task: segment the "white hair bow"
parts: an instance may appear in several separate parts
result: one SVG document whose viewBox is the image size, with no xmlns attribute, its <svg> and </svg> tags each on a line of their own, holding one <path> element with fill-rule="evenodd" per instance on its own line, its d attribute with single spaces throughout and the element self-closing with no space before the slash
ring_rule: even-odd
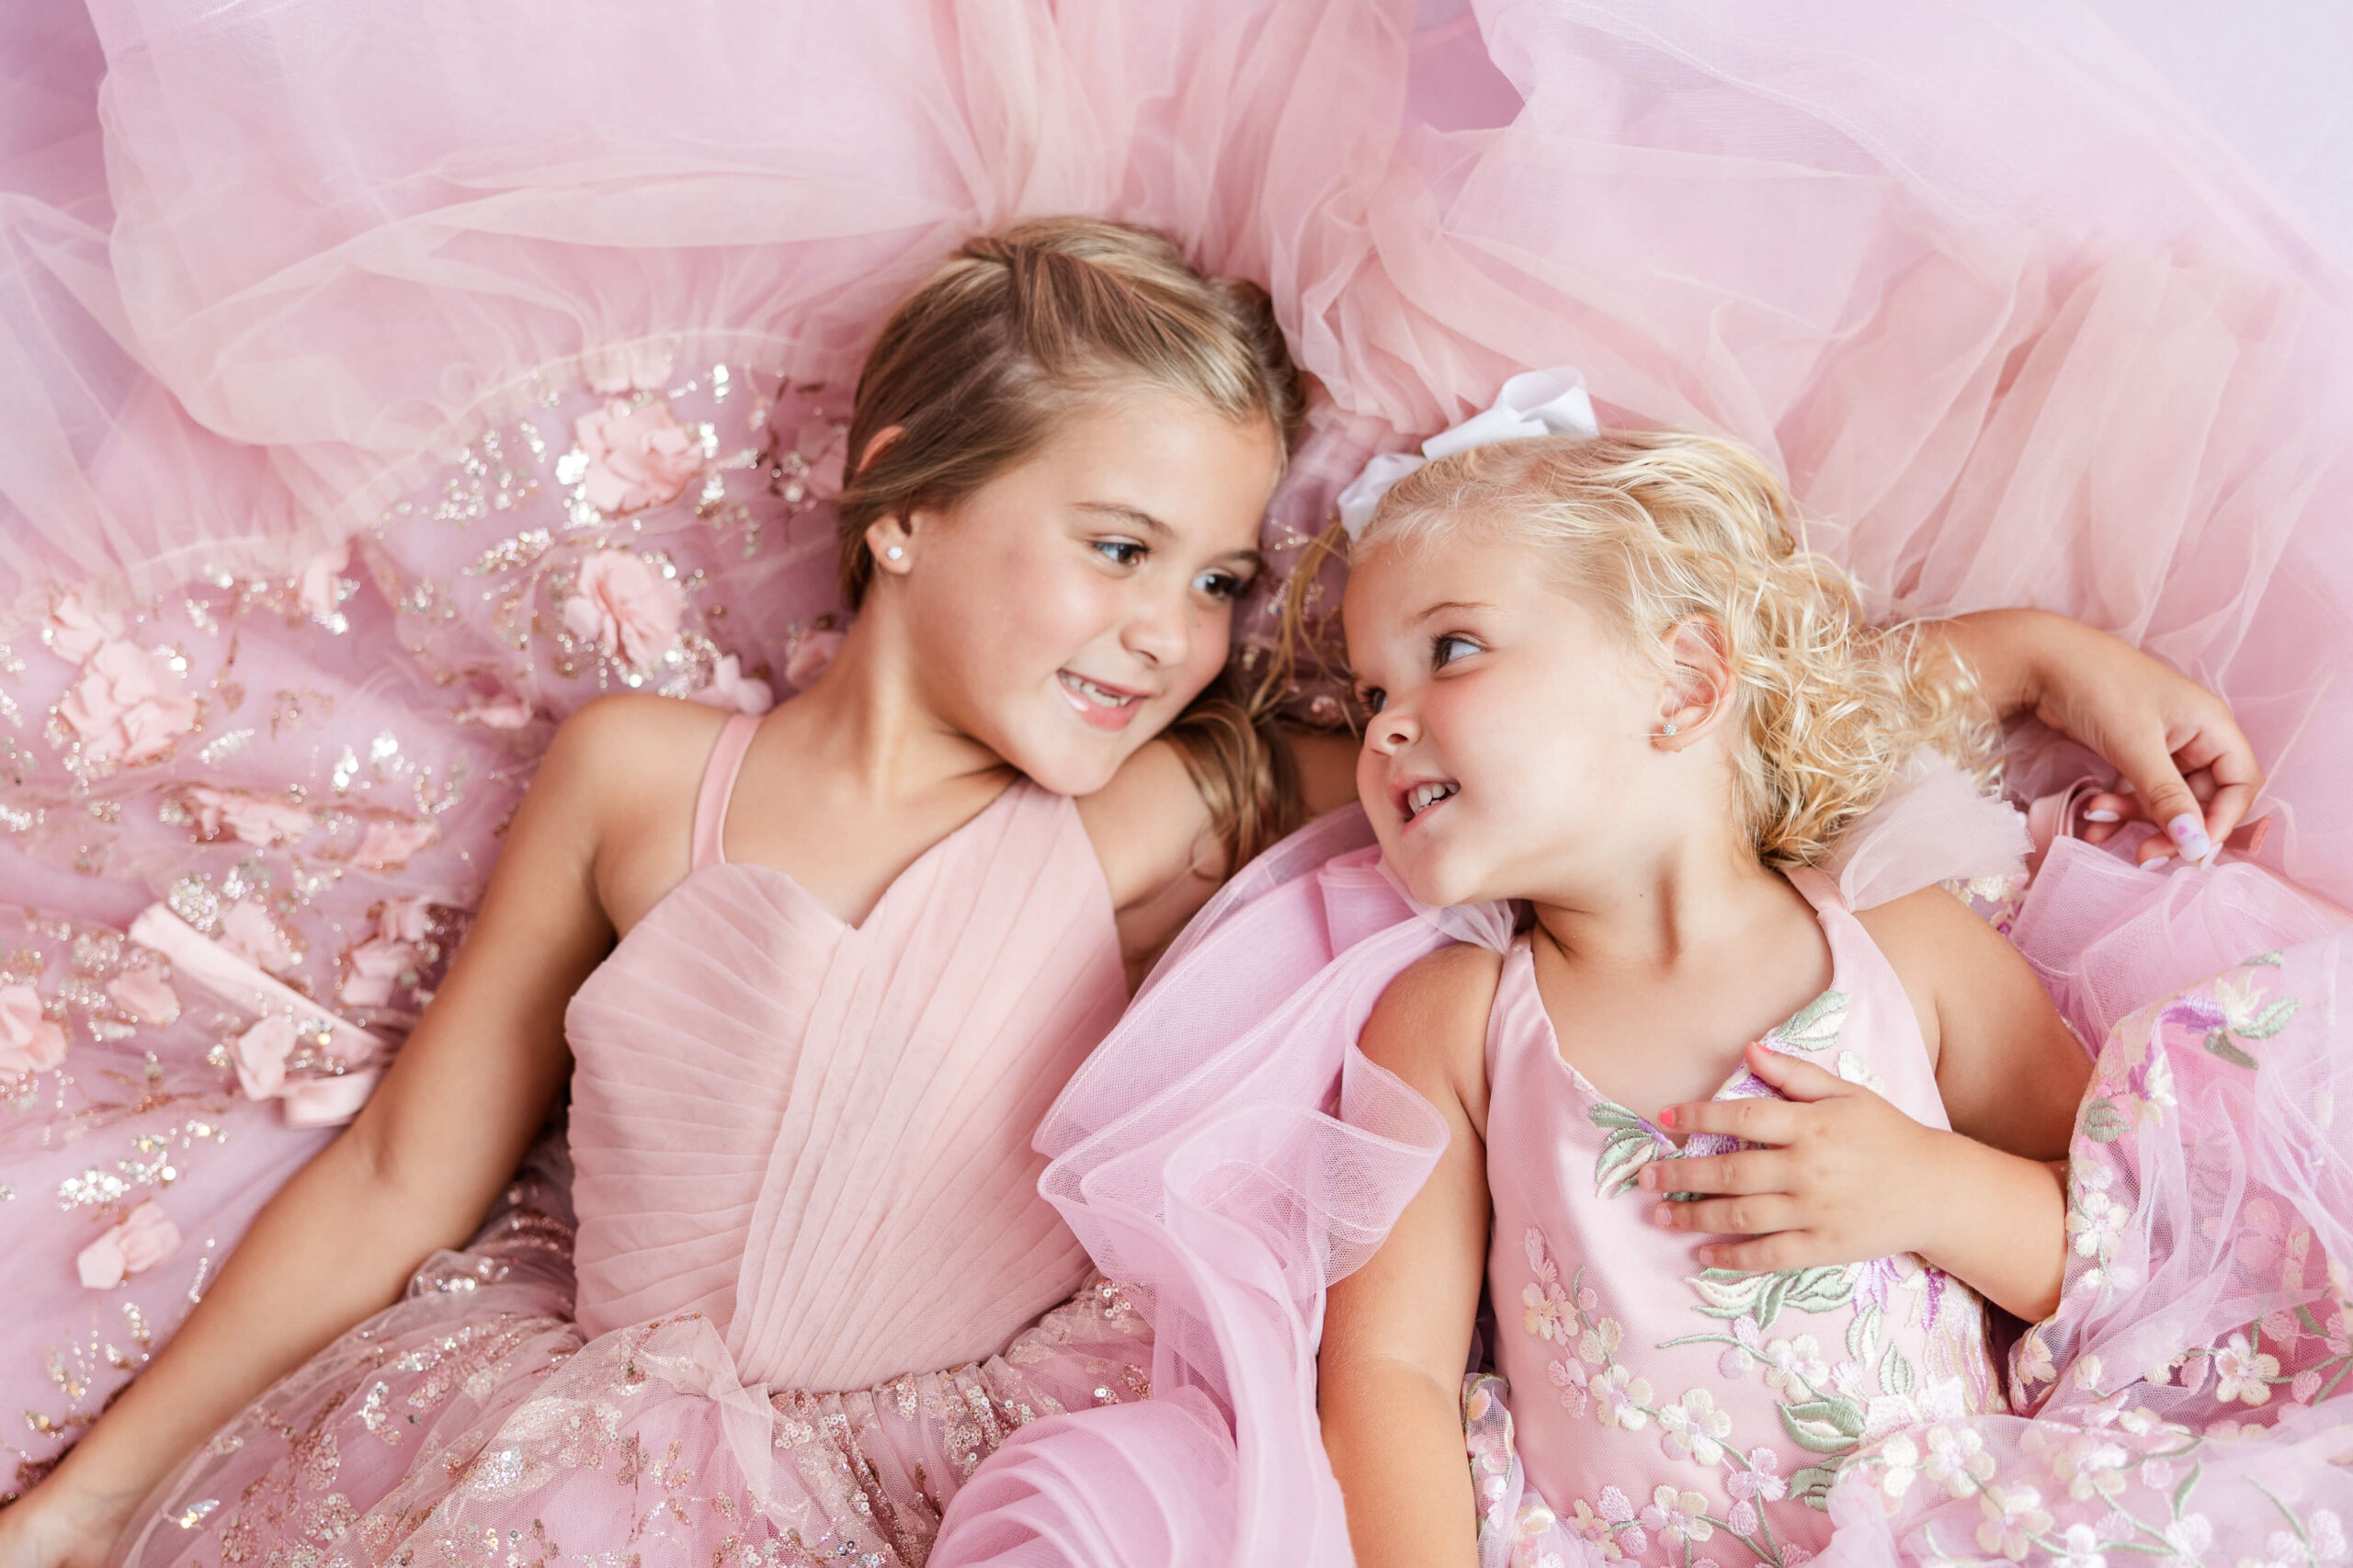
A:
<svg viewBox="0 0 2353 1568">
<path fill-rule="evenodd" d="M 1423 442 L 1420 454 L 1392 453 L 1375 456 L 1340 494 L 1336 502 L 1344 529 L 1351 540 L 1359 537 L 1386 492 L 1396 483 L 1433 460 L 1472 448 L 1513 439 L 1563 434 L 1598 436 L 1597 423 L 1579 371 L 1557 369 L 1519 373 L 1506 381 L 1491 407 Z"/>
</svg>

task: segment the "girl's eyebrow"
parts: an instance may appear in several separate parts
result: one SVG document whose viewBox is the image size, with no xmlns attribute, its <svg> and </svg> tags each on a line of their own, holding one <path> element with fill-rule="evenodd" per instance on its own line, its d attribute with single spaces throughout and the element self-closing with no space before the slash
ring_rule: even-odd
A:
<svg viewBox="0 0 2353 1568">
<path fill-rule="evenodd" d="M 1075 504 L 1077 509 L 1129 523 L 1157 538 L 1165 539 L 1173 535 L 1175 530 L 1158 518 L 1135 507 L 1122 504 L 1098 501 L 1082 501 Z"/>
<path fill-rule="evenodd" d="M 1407 625 L 1415 625 L 1447 610 L 1482 610 L 1494 608 L 1493 605 L 1479 601 L 1447 600 L 1430 605 L 1408 619 Z"/>
</svg>

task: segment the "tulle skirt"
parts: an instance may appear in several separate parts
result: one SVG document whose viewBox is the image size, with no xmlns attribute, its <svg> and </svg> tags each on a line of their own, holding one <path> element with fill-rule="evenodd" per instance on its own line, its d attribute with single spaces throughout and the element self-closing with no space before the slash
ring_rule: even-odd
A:
<svg viewBox="0 0 2353 1568">
<path fill-rule="evenodd" d="M 341 1336 L 232 1423 L 165 1484 L 121 1560 L 142 1565 L 324 1561 L 399 1564 L 606 1562 L 621 1553 L 651 1562 L 923 1563 L 945 1506 L 982 1460 L 1022 1427 L 1069 1410 L 1098 1410 L 1147 1397 L 1149 1329 L 1114 1284 L 1097 1278 L 988 1360 L 838 1393 L 780 1392 L 741 1384 L 717 1327 L 699 1314 L 653 1322 L 586 1339 L 574 1323 L 567 1168 L 554 1142 L 542 1146 L 471 1246 L 428 1259 L 401 1301 Z"/>
</svg>

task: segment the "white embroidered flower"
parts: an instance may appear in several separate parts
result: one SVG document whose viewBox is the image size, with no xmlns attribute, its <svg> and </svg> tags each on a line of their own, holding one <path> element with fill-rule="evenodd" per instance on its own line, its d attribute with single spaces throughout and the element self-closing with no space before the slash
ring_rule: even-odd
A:
<svg viewBox="0 0 2353 1568">
<path fill-rule="evenodd" d="M 2014 1352 L 2014 1372 L 2020 1381 L 2029 1384 L 2053 1382 L 2057 1374 L 2051 1349 L 2044 1336 L 2042 1324 L 2037 1324 L 2023 1335 Z"/>
<path fill-rule="evenodd" d="M 2272 1394 L 2268 1381 L 2280 1373 L 2278 1358 L 2267 1352 L 2256 1352 L 2245 1334 L 2235 1334 L 2212 1356 L 2217 1378 L 2216 1403 L 2228 1403 L 2235 1400 L 2252 1407 L 2267 1403 Z"/>
<path fill-rule="evenodd" d="M 1589 1390 L 1595 1402 L 1597 1417 L 1602 1425 L 1630 1431 L 1642 1429 L 1649 1418 L 1646 1409 L 1654 1392 L 1647 1381 L 1632 1375 L 1623 1366 L 1611 1366 L 1593 1381 Z"/>
<path fill-rule="evenodd" d="M 1995 1459 L 1985 1450 L 1983 1435 L 1974 1427 L 1951 1427 L 1940 1425 L 1930 1427 L 1926 1436 L 1927 1454 L 1921 1470 L 1931 1483 L 1944 1487 L 1951 1497 L 1960 1498 L 1972 1494 L 1995 1475 Z"/>
<path fill-rule="evenodd" d="M 1899 1434 L 1885 1442 L 1877 1455 L 1881 1469 L 1878 1485 L 1892 1506 L 1905 1494 L 1921 1472 L 1919 1449 L 1909 1436 Z"/>
<path fill-rule="evenodd" d="M 2323 1508 L 2314 1511 L 2306 1523 L 2312 1561 L 2316 1564 L 2333 1566 L 2346 1562 L 2352 1553 L 2341 1518 L 2334 1510 Z"/>
<path fill-rule="evenodd" d="M 2086 1502 L 2096 1495 L 2113 1500 L 2127 1488 L 2126 1471 L 2133 1456 L 2124 1448 L 2094 1430 L 2076 1433 L 2059 1446 L 2050 1458 L 2052 1472 L 2065 1486 L 2070 1498 Z"/>
<path fill-rule="evenodd" d="M 1700 1493 L 1678 1490 L 1672 1485 L 1663 1484 L 1655 1488 L 1652 1503 L 1641 1510 L 1640 1522 L 1660 1537 L 1672 1549 L 1688 1541 L 1695 1543 L 1711 1539 L 1715 1527 L 1706 1518 L 1707 1501 Z"/>
<path fill-rule="evenodd" d="M 1526 1332 L 1547 1341 L 1567 1344 L 1576 1319 L 1572 1304 L 1557 1282 L 1531 1282 L 1523 1289 L 1523 1324 Z"/>
<path fill-rule="evenodd" d="M 1722 1353 L 1719 1363 L 1721 1372 L 1728 1379 L 1744 1376 L 1755 1367 L 1764 1355 L 1764 1346 L 1761 1335 L 1753 1319 L 1744 1316 L 1732 1321 L 1732 1344 Z"/>
<path fill-rule="evenodd" d="M 2006 1487 L 1990 1484 L 1979 1496 L 1984 1517 L 1976 1531 L 1976 1540 L 1983 1550 L 1998 1552 L 2012 1562 L 2022 1562 L 2037 1537 L 2051 1528 L 2053 1517 L 2040 1506 L 2041 1499 L 2036 1488 L 2021 1484 Z"/>
<path fill-rule="evenodd" d="M 2105 1258 L 2112 1253 L 2131 1213 L 2129 1208 L 2103 1190 L 2083 1189 L 2077 1201 L 2071 1205 L 2064 1223 L 2072 1250 L 2077 1256 Z"/>
<path fill-rule="evenodd" d="M 2211 1522 L 2203 1514 L 2190 1513 L 2182 1516 L 2165 1527 L 2163 1533 L 2165 1540 L 2177 1552 L 2194 1561 L 2201 1561 L 2213 1543 L 2213 1529 Z"/>
<path fill-rule="evenodd" d="M 1622 1325 L 1614 1318 L 1603 1318 L 1592 1328 L 1586 1330 L 1579 1335 L 1577 1352 L 1581 1359 L 1590 1365 L 1599 1366 L 1610 1360 L 1623 1339 Z"/>
<path fill-rule="evenodd" d="M 1787 1483 L 1779 1473 L 1781 1462 L 1777 1452 L 1761 1445 L 1749 1450 L 1745 1456 L 1747 1469 L 1735 1469 L 1726 1481 L 1727 1491 L 1736 1499 L 1767 1502 L 1778 1500 L 1787 1494 Z"/>
<path fill-rule="evenodd" d="M 1711 1393 L 1704 1389 L 1688 1390 L 1679 1400 L 1658 1410 L 1662 1446 L 1669 1457 L 1679 1460 L 1689 1458 L 1703 1465 L 1713 1466 L 1722 1456 L 1722 1440 L 1729 1435 L 1733 1421 L 1728 1412 L 1716 1408 Z"/>
<path fill-rule="evenodd" d="M 1818 1343 L 1812 1335 L 1801 1335 L 1790 1340 L 1774 1339 L 1766 1346 L 1763 1358 L 1768 1368 L 1763 1378 L 1768 1387 L 1804 1398 L 1813 1397 L 1815 1387 L 1828 1381 L 1830 1371 L 1821 1356 Z"/>
<path fill-rule="evenodd" d="M 2054 1568 L 2106 1568 L 2106 1555 L 2098 1550 L 2102 1540 L 2095 1528 L 2087 1524 L 2077 1523 L 2068 1526 L 2063 1537 L 2063 1555 L 2054 1559 Z"/>
</svg>

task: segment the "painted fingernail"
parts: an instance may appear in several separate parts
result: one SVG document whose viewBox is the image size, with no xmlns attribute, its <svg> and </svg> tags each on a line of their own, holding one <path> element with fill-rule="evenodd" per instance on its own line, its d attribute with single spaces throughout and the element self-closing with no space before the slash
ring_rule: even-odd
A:
<svg viewBox="0 0 2353 1568">
<path fill-rule="evenodd" d="M 1668 1107 L 1662 1109 L 1658 1118 L 1659 1125 L 1663 1128 L 1672 1128 L 1675 1123 L 1676 1113 L 1674 1107 Z"/>
<path fill-rule="evenodd" d="M 2120 812 L 2109 810 L 2086 810 L 2083 814 L 2085 821 L 2100 824 L 2113 824 L 2121 821 Z"/>
<path fill-rule="evenodd" d="M 2201 822 L 2196 813 L 2184 812 L 2166 823 L 2166 833 L 2180 850 L 2185 859 L 2199 860 L 2211 853 L 2211 846 Z"/>
</svg>

